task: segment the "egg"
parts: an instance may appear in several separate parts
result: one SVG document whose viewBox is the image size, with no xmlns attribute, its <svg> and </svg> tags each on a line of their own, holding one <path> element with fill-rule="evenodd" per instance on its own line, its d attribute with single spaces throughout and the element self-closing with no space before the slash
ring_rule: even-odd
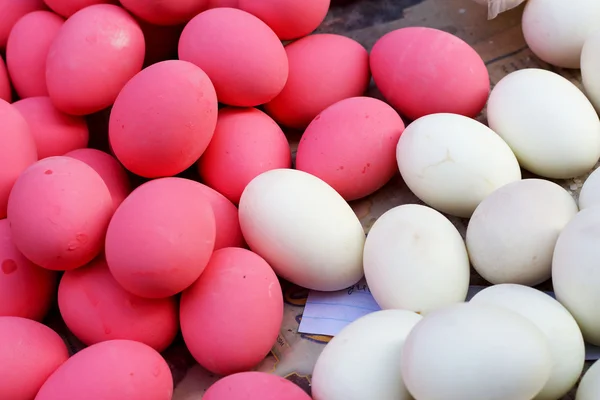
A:
<svg viewBox="0 0 600 400">
<path fill-rule="evenodd" d="M 422 317 L 412 312 L 404 310 L 385 310 L 369 314 L 349 324 L 327 344 L 317 360 L 312 376 L 311 388 L 313 400 L 348 400 L 379 399 L 412 400 L 412 397 L 406 388 L 401 378 L 401 357 L 406 337 Z"/>
<path fill-rule="evenodd" d="M 282 91 L 288 77 L 289 68 L 285 49 L 275 33 L 261 20 L 247 12 L 231 8 L 214 8 L 199 14 L 186 25 L 181 35 L 178 48 L 179 59 L 194 63 L 206 72 L 215 87 L 219 102 L 232 106 L 251 107 L 269 102 Z"/>
<path fill-rule="evenodd" d="M 600 19 L 600 3 L 594 0 L 579 0 L 575 6 L 571 3 L 558 0 L 531 0 L 526 3 L 522 19 L 522 27 L 525 40 L 532 52 L 543 61 L 558 67 L 567 68 L 579 68 L 582 48 L 587 37 L 598 28 L 597 24 Z"/>
<path fill-rule="evenodd" d="M 560 232 L 578 212 L 577 204 L 567 191 L 555 183 L 539 179 L 525 179 L 508 184 L 497 190 L 481 202 L 473 214 L 467 227 L 466 242 L 471 262 L 475 270 L 485 279 L 494 284 L 511 283 L 534 286 L 543 282 L 550 278 L 554 248 Z"/>
<path fill-rule="evenodd" d="M 171 176 L 181 173 L 195 163 L 205 150 L 213 135 L 217 120 L 217 99 L 214 87 L 206 74 L 194 64 L 184 61 L 170 60 L 155 64 L 145 69 L 130 80 L 119 94 L 111 110 L 109 126 L 109 136 L 111 147 L 119 161 L 129 170 L 138 175 L 148 178 Z"/>
<path fill-rule="evenodd" d="M 35 398 L 37 400 L 53 400 L 57 399 L 66 400 L 97 400 L 113 398 L 121 400 L 170 400 L 173 392 L 173 379 L 168 365 L 161 355 L 150 347 L 138 342 L 126 340 L 113 340 L 96 344 L 82 350 L 74 355 L 54 372 L 43 385 Z"/>
<path fill-rule="evenodd" d="M 31 400 L 35 398 L 37 392 L 51 374 L 69 358 L 67 347 L 59 335 L 48 327 L 38 322 L 23 318 L 6 316 L 0 316 L 0 335 L 3 339 L 0 343 L 0 374 L 2 378 L 0 382 L 0 398 L 14 400 Z"/>
<path fill-rule="evenodd" d="M 85 8 L 75 13 L 63 25 L 50 46 L 46 63 L 46 78 L 48 93 L 54 104 L 58 109 L 68 114 L 79 115 L 91 114 L 112 105 L 124 85 L 137 73 L 142 69 L 145 45 L 143 33 L 134 19 L 122 8 L 108 4 L 97 4 Z"/>
<path fill-rule="evenodd" d="M 598 112 L 600 112 L 600 74 L 596 71 L 600 70 L 600 31 L 595 31 L 587 37 L 582 48 L 581 57 L 581 72 L 582 82 L 587 96 Z"/>
<path fill-rule="evenodd" d="M 0 55 L 0 100 L 3 100 L 7 102 L 12 102 L 12 91 L 11 84 L 8 73 L 6 64 L 3 58 Z"/>
<path fill-rule="evenodd" d="M 279 123 L 292 128 L 303 129 L 322 111 L 333 104 L 347 98 L 361 96 L 366 91 L 370 81 L 369 58 L 367 51 L 361 44 L 347 37 L 333 34 L 313 34 L 288 44 L 285 48 L 289 64 L 289 76 L 282 91 L 273 99 L 264 106 L 265 111 Z"/>
<path fill-rule="evenodd" d="M 239 213 L 240 225 L 245 239 L 251 249 L 266 260 L 279 276 L 300 286 L 310 289 L 322 291 L 332 291 L 344 289 L 358 282 L 363 276 L 362 258 L 365 235 L 360 222 L 351 208 L 333 188 L 320 179 L 302 171 L 287 169 L 276 169 L 264 173 L 251 180 L 240 198 Z"/>
<path fill-rule="evenodd" d="M 266 400 L 311 400 L 311 397 L 306 394 L 301 388 L 292 382 L 279 376 L 261 372 L 250 371 L 234 374 L 221 379 L 211 386 L 205 393 L 202 398 L 204 400 L 253 400 L 257 399 Z"/>
<path fill-rule="evenodd" d="M 100 4 L 118 4 L 118 0 L 44 0 L 47 6 L 51 9 L 56 13 L 64 17 L 69 17 L 78 11 L 82 9 L 93 5 Z"/>
<path fill-rule="evenodd" d="M 382 309 L 403 309 L 425 314 L 444 306 L 465 301 L 467 294 L 470 276 L 468 255 L 464 242 L 459 232 L 449 220 L 437 211 L 425 206 L 410 204 L 393 208 L 382 215 L 371 228 L 366 240 L 363 259 L 365 276 L 372 295 Z"/>
<path fill-rule="evenodd" d="M 600 120 L 594 108 L 581 91 L 567 79 L 553 72 L 540 69 L 530 68 L 513 72 L 501 79 L 491 92 L 487 108 L 487 117 L 490 128 L 506 141 L 513 151 L 522 167 L 540 176 L 555 179 L 565 179 L 581 175 L 591 170 L 600 157 Z"/>
<path fill-rule="evenodd" d="M 208 0 L 170 0 L 166 2 L 161 0 L 120 0 L 123 7 L 138 17 L 150 23 L 158 25 L 175 25 L 185 23 L 200 13 L 208 8 Z"/>
<path fill-rule="evenodd" d="M 456 114 L 433 114 L 418 119 L 408 126 L 398 143 L 396 153 L 399 170 L 405 183 L 415 195 L 430 206 L 445 213 L 464 218 L 470 217 L 480 202 L 497 189 L 507 184 L 521 179 L 521 171 L 517 160 L 510 148 L 496 133 L 476 120 Z"/>
<path fill-rule="evenodd" d="M 525 400 L 534 398 L 544 386 L 550 376 L 552 360 L 548 344 L 544 334 L 531 322 L 519 314 L 496 306 L 467 304 L 459 304 L 436 311 L 427 316 L 412 329 L 405 341 L 400 362 L 403 380 L 410 393 L 417 399 L 440 400 L 497 399 Z"/>
<path fill-rule="evenodd" d="M 303 134 L 297 149 L 296 168 L 316 176 L 330 185 L 347 201 L 355 200 L 370 195 L 385 185 L 397 172 L 395 152 L 396 146 L 405 126 L 402 120 L 393 108 L 380 100 L 368 97 L 353 97 L 338 102 L 324 110 L 312 121 Z"/>
<path fill-rule="evenodd" d="M 210 203 L 196 186 L 196 182 L 181 178 L 163 178 L 146 182 L 133 191 L 120 205 L 110 222 L 106 236 L 106 260 L 113 276 L 124 289 L 140 297 L 153 298 L 163 298 L 173 296 L 190 286 L 200 275 L 205 268 L 213 251 L 215 239 L 215 217 Z"/>
<path fill-rule="evenodd" d="M 208 0 L 208 8 L 228 7 L 233 8 L 237 8 L 238 6 L 239 0 Z"/>
<path fill-rule="evenodd" d="M 407 27 L 390 32 L 381 37 L 374 45 L 370 55 L 370 65 L 374 81 L 386 100 L 404 116 L 412 120 L 434 113 L 454 113 L 474 118 L 483 108 L 489 95 L 490 83 L 487 68 L 478 53 L 465 42 L 452 34 L 436 29 L 424 27 Z"/>
<path fill-rule="evenodd" d="M 552 261 L 552 279 L 556 297 L 571 313 L 577 321 L 586 341 L 596 345 L 600 345 L 600 316 L 597 309 L 600 301 L 600 294 L 597 289 L 600 284 L 600 272 L 597 267 L 596 259 L 600 253 L 597 244 L 600 234 L 598 227 L 600 223 L 600 207 L 590 207 L 577 214 L 561 232 L 557 242 Z"/>
<path fill-rule="evenodd" d="M 600 397 L 600 362 L 597 361 L 590 367 L 581 380 L 578 387 L 576 394 L 576 400 L 594 400 Z"/>
<path fill-rule="evenodd" d="M 0 49 L 5 49 L 10 32 L 17 21 L 22 17 L 29 13 L 39 10 L 45 9 L 45 5 L 43 0 L 0 0 L 0 14 L 2 18 L 0 22 Z"/>
<path fill-rule="evenodd" d="M 37 160 L 37 154 L 36 145 L 27 122 L 15 107 L 5 101 L 0 99 L 0 121 L 2 121 L 2 135 L 0 135 L 0 160 L 2 160 L 2 167 L 0 170 L 0 218 L 6 218 L 7 206 L 9 195 L 16 180 L 23 171 Z"/>
<path fill-rule="evenodd" d="M 578 201 L 580 210 L 591 207 L 591 206 L 600 205 L 600 169 L 596 169 L 585 181 L 580 191 Z"/>
<path fill-rule="evenodd" d="M 274 345 L 280 330 L 283 317 L 283 297 L 281 287 L 275 274 L 267 262 L 259 256 L 247 250 L 238 248 L 223 248 L 214 252 L 205 270 L 197 281 L 182 294 L 180 309 L 181 329 L 187 347 L 198 363 L 208 370 L 220 376 L 250 370 L 262 361 Z"/>
<path fill-rule="evenodd" d="M 550 377 L 541 392 L 535 396 L 535 400 L 555 400 L 564 397 L 577 382 L 582 372 L 585 358 L 585 348 L 582 334 L 573 316 L 558 302 L 548 295 L 538 290 L 526 286 L 510 284 L 502 284 L 486 288 L 478 293 L 470 300 L 470 304 L 495 305 L 517 313 L 534 323 L 544 334 L 548 342 L 552 358 L 552 368 Z"/>
<path fill-rule="evenodd" d="M 7 67 L 15 90 L 21 99 L 36 96 L 48 96 L 46 81 L 46 61 L 51 44 L 65 21 L 60 16 L 48 11 L 36 11 L 26 15 L 15 24 L 9 35 L 6 48 Z"/>
</svg>

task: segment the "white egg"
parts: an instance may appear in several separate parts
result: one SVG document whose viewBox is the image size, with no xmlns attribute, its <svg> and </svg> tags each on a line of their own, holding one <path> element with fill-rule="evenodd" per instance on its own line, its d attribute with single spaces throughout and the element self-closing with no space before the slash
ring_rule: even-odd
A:
<svg viewBox="0 0 600 400">
<path fill-rule="evenodd" d="M 470 275 L 468 256 L 464 242 L 459 232 L 447 218 L 435 210 L 425 206 L 411 204 L 396 207 L 383 214 L 372 227 L 366 241 L 364 251 L 364 267 L 366 279 L 373 297 L 382 309 L 404 309 L 425 314 L 435 309 L 448 305 L 465 301 L 467 295 Z"/>
<path fill-rule="evenodd" d="M 522 28 L 525 39 L 532 52 L 542 60 L 556 66 L 566 68 L 579 68 L 581 51 L 586 39 L 598 26 L 600 19 L 600 2 L 596 0 L 528 0 L 522 18 Z"/>
<path fill-rule="evenodd" d="M 586 94 L 599 113 L 600 111 L 600 30 L 598 30 L 588 36 L 583 47 L 581 57 L 581 70 L 582 80 Z"/>
<path fill-rule="evenodd" d="M 596 205 L 600 205 L 600 169 L 597 169 L 591 174 L 589 176 L 585 181 L 579 195 L 579 206 L 580 210 Z"/>
<path fill-rule="evenodd" d="M 415 313 L 403 310 L 386 310 L 369 314 L 355 321 L 346 327 L 328 343 L 318 359 L 312 375 L 312 395 L 314 400 L 363 400 L 367 399 L 390 400 L 413 400 L 402 381 L 400 368 L 402 351 L 405 340 L 409 333 L 422 317 Z"/>
<path fill-rule="evenodd" d="M 535 324 L 544 334 L 548 342 L 552 358 L 552 371 L 549 379 L 540 393 L 536 396 L 534 400 L 555 400 L 563 397 L 577 382 L 582 372 L 585 360 L 585 346 L 581 331 L 573 317 L 558 301 L 543 292 L 526 286 L 511 284 L 502 284 L 489 287 L 479 292 L 470 300 L 470 304 L 494 305 L 516 312 Z"/>
<path fill-rule="evenodd" d="M 550 376 L 551 364 L 551 355 L 545 336 L 534 324 L 518 314 L 502 308 L 488 305 L 461 304 L 434 311 L 415 326 L 406 339 L 401 359 L 402 378 L 410 393 L 418 400 L 530 400 L 540 391 Z"/>
<path fill-rule="evenodd" d="M 265 259 L 279 276 L 306 288 L 323 291 L 332 291 L 344 289 L 356 283 L 363 277 L 362 258 L 365 234 L 360 222 L 349 205 L 337 192 L 322 180 L 305 172 L 289 169 L 277 169 L 263 173 L 252 180 L 245 189 L 239 202 L 239 219 L 243 235 L 250 248 Z"/>
<path fill-rule="evenodd" d="M 466 242 L 471 262 L 476 271 L 485 279 L 493 284 L 512 283 L 534 286 L 550 278 L 554 248 L 560 232 L 575 215 L 578 211 L 575 201 L 567 191 L 558 185 L 549 181 L 538 179 L 525 179 L 507 185 L 499 189 L 486 198 L 475 211 L 467 227 Z"/>
<path fill-rule="evenodd" d="M 495 190 L 508 183 L 521 179 L 521 171 L 517 160 L 510 148 L 499 136 L 488 127 L 473 119 L 461 115 L 449 114 L 434 114 L 420 118 L 409 125 L 403 133 L 398 143 L 396 152 L 399 169 L 404 181 L 412 192 L 424 202 L 435 209 L 451 215 L 468 218 L 482 200 Z"/>
<path fill-rule="evenodd" d="M 600 120 L 594 108 L 584 94 L 573 84 L 565 78 L 550 71 L 538 69 L 525 69 L 508 74 L 495 86 L 490 95 L 487 108 L 487 115 L 490 128 L 503 138 L 512 149 L 522 167 L 540 176 L 557 179 L 564 179 L 579 176 L 591 170 L 600 157 Z"/>
<path fill-rule="evenodd" d="M 579 325 L 587 342 L 600 346 L 600 270 L 599 266 L 600 254 L 600 207 L 589 207 L 578 213 L 564 229 L 559 236 L 554 253 L 552 269 L 553 284 L 556 297 L 571 313 Z"/>
<path fill-rule="evenodd" d="M 580 382 L 576 395 L 576 400 L 596 400 L 600 399 L 600 361 L 597 361 L 591 366 L 585 374 Z"/>
</svg>

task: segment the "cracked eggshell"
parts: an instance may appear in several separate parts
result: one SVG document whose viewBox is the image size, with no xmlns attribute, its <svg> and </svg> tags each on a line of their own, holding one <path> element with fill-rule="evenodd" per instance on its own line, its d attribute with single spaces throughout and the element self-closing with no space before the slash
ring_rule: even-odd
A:
<svg viewBox="0 0 600 400">
<path fill-rule="evenodd" d="M 448 214 L 469 218 L 479 203 L 495 190 L 507 184 L 521 179 L 521 172 L 517 159 L 508 145 L 494 132 L 486 126 L 475 120 L 461 115 L 443 113 L 425 116 L 411 123 L 400 138 L 396 150 L 396 156 L 399 169 L 404 181 L 412 192 L 431 207 Z"/>
<path fill-rule="evenodd" d="M 599 113 L 600 111 L 600 30 L 597 30 L 587 38 L 584 44 L 581 55 L 581 72 L 583 85 L 587 96 Z"/>
</svg>

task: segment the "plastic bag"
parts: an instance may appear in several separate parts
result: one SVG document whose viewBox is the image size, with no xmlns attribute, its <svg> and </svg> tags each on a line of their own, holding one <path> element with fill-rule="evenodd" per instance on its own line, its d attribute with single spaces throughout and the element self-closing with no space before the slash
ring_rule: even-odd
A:
<svg viewBox="0 0 600 400">
<path fill-rule="evenodd" d="M 493 19 L 497 17 L 501 13 L 509 10 L 514 8 L 518 6 L 526 0 L 473 0 L 479 4 L 488 6 L 488 19 Z"/>
</svg>

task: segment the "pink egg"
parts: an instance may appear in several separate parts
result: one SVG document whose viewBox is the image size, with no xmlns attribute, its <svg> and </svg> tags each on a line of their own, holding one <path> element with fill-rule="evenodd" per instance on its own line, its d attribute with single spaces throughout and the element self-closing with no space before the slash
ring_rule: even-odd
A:
<svg viewBox="0 0 600 400">
<path fill-rule="evenodd" d="M 198 169 L 203 182 L 228 198 L 232 202 L 237 204 L 245 187 L 254 178 L 264 172 L 274 169 L 291 167 L 291 153 L 287 139 L 279 126 L 268 115 L 254 108 L 223 108 L 219 112 L 217 125 L 214 136 L 207 149 L 198 163 Z"/>
<path fill-rule="evenodd" d="M 55 106 L 63 112 L 76 115 L 91 114 L 111 105 L 125 84 L 142 69 L 145 47 L 144 37 L 141 29 L 133 17 L 120 7 L 107 4 L 100 4 L 85 8 L 77 12 L 64 23 L 50 47 L 46 65 L 46 76 L 48 92 Z"/>
<path fill-rule="evenodd" d="M 2 121 L 2 133 L 0 136 L 0 160 L 2 160 L 2 168 L 0 168 L 0 218 L 6 218 L 7 205 L 9 196 L 15 182 L 19 176 L 23 171 L 37 160 L 36 144 L 30 130 L 29 126 L 23 116 L 19 113 L 15 107 L 1 99 L 0 101 L 0 121 Z"/>
<path fill-rule="evenodd" d="M 136 189 L 125 200 L 116 211 L 110 223 L 106 238 L 106 259 L 112 274 L 122 287 L 130 292 L 139 296 L 149 298 L 161 298 L 173 296 L 187 288 L 198 278 L 205 268 L 213 251 L 216 233 L 214 214 L 210 203 L 198 188 L 196 182 L 181 178 L 164 178 L 147 182 Z"/>
<path fill-rule="evenodd" d="M 150 23 L 158 25 L 177 25 L 187 22 L 199 13 L 207 9 L 208 5 L 208 0 L 170 0 L 166 1 L 162 0 L 120 0 L 122 5 L 133 14 L 142 19 Z"/>
<path fill-rule="evenodd" d="M 344 36 L 332 34 L 316 34 L 305 37 L 286 46 L 286 51 L 289 62 L 289 77 L 283 91 L 270 102 L 265 105 L 265 111 L 279 123 L 292 128 L 303 129 L 323 110 L 336 102 L 350 97 L 361 96 L 366 90 L 370 82 L 369 57 L 365 48 L 357 42 Z"/>
<path fill-rule="evenodd" d="M 40 321 L 45 317 L 55 294 L 57 279 L 56 273 L 36 266 L 22 255 L 14 246 L 8 220 L 4 219 L 0 221 L 0 316 L 15 316 Z"/>
<path fill-rule="evenodd" d="M 45 158 L 52 156 L 61 156 L 72 150 L 83 148 L 88 145 L 89 135 L 87 124 L 83 117 L 68 115 L 56 109 L 49 97 L 30 97 L 13 103 L 14 107 L 20 112 L 28 123 L 35 141 L 39 160 Z"/>
<path fill-rule="evenodd" d="M 118 0 L 44 0 L 47 6 L 57 13 L 65 17 L 69 17 L 78 11 L 82 9 L 93 5 L 100 4 L 118 4 Z"/>
<path fill-rule="evenodd" d="M 100 258 L 85 266 L 72 271 L 67 271 L 61 279 L 58 292 L 58 303 L 61 315 L 69 330 L 86 345 L 91 345 L 99 342 L 116 339 L 134 340 L 148 345 L 159 352 L 164 350 L 171 344 L 179 329 L 177 300 L 173 297 L 161 299 L 147 299 L 136 296 L 124 290 L 112 276 L 104 259 Z"/>
<path fill-rule="evenodd" d="M 312 398 L 304 392 L 301 388 L 290 381 L 278 376 L 262 372 L 256 372 L 243 372 L 228 376 L 219 380 L 208 389 L 202 398 L 204 400 L 310 400 Z"/>
<path fill-rule="evenodd" d="M 237 8 L 239 3 L 239 0 L 209 0 L 208 3 L 208 9 L 213 8 L 226 7 Z"/>
<path fill-rule="evenodd" d="M 2 316 L 0 320 L 0 371 L 0 398 L 8 400 L 31 400 L 35 398 L 38 391 L 49 376 L 69 358 L 67 347 L 59 335 L 48 327 L 36 321 L 18 317 Z"/>
<path fill-rule="evenodd" d="M 20 18 L 29 13 L 38 10 L 43 10 L 46 8 L 43 0 L 0 0 L 0 49 L 5 49 L 10 32 L 14 25 Z"/>
<path fill-rule="evenodd" d="M 248 370 L 258 364 L 269 352 L 277 339 L 283 318 L 283 297 L 281 287 L 275 274 L 267 262 L 259 256 L 247 250 L 238 248 L 224 248 L 214 252 L 206 269 L 197 281 L 183 293 L 180 306 L 180 315 L 182 334 L 188 348 L 198 363 L 211 372 L 221 375 L 225 375 Z"/>
<path fill-rule="evenodd" d="M 204 12 L 193 18 L 183 30 L 179 43 L 179 58 L 196 64 L 206 72 L 214 85 L 220 102 L 228 105 L 244 107 L 255 106 L 268 102 L 282 91 L 288 76 L 288 63 L 284 47 L 274 32 L 261 20 L 246 12 L 231 8 L 216 8 Z"/>
<path fill-rule="evenodd" d="M 434 113 L 453 113 L 471 117 L 475 117 L 485 105 L 490 89 L 490 83 L 487 69 L 483 61 L 476 51 L 461 39 L 449 33 L 435 29 L 423 27 L 409 27 L 393 31 L 383 36 L 375 43 L 370 56 L 370 65 L 375 83 L 387 101 L 403 115 L 412 120 Z"/>
<path fill-rule="evenodd" d="M 239 8 L 254 15 L 266 23 L 278 36 L 282 40 L 290 40 L 300 38 L 308 35 L 316 29 L 323 21 L 329 9 L 330 0 L 307 0 L 303 1 L 291 0 L 239 0 Z"/>
<path fill-rule="evenodd" d="M 8 39 L 6 51 L 7 65 L 14 88 L 20 98 L 24 98 L 36 96 L 48 96 L 46 81 L 46 61 L 50 46 L 65 21 L 59 16 L 49 11 L 36 11 L 26 15 L 15 24 Z"/>
<path fill-rule="evenodd" d="M 168 365 L 159 353 L 150 347 L 142 343 L 126 340 L 113 340 L 96 344 L 82 350 L 74 355 L 54 372 L 43 385 L 35 398 L 37 400 L 159 400 L 171 400 L 173 391 L 173 379 Z"/>
<path fill-rule="evenodd" d="M 119 160 L 127 169 L 138 175 L 149 178 L 172 176 L 182 172 L 194 164 L 206 149 L 213 135 L 217 119 L 218 104 L 214 88 L 209 78 L 200 68 L 189 62 L 176 60 L 170 60 L 155 64 L 145 69 L 129 81 L 118 96 L 111 112 L 109 128 L 109 136 L 112 149 Z"/>
<path fill-rule="evenodd" d="M 122 202 L 131 192 L 131 186 L 128 175 L 122 166 L 115 158 L 108 154 L 99 150 L 88 148 L 83 149 L 78 149 L 65 154 L 66 156 L 77 159 L 85 163 L 94 169 L 104 181 L 111 195 L 115 209 L 119 206 Z"/>
<path fill-rule="evenodd" d="M 11 102 L 12 98 L 11 82 L 10 81 L 6 65 L 2 57 L 0 55 L 0 100 L 4 100 L 7 102 Z"/>
<path fill-rule="evenodd" d="M 28 168 L 20 175 L 13 188 L 8 201 L 8 214 L 14 245 L 30 260 L 41 267 L 53 270 L 69 270 L 86 265 L 102 251 L 106 230 L 113 211 L 113 205 L 109 190 L 100 176 L 88 165 L 78 160 L 68 157 L 58 156 L 39 161 Z"/>
<path fill-rule="evenodd" d="M 154 25 L 138 19 L 138 22 L 144 34 L 145 42 L 145 55 L 144 66 L 148 66 L 166 60 L 179 58 L 177 54 L 179 38 L 184 27 L 183 25 L 167 26 Z"/>
</svg>

